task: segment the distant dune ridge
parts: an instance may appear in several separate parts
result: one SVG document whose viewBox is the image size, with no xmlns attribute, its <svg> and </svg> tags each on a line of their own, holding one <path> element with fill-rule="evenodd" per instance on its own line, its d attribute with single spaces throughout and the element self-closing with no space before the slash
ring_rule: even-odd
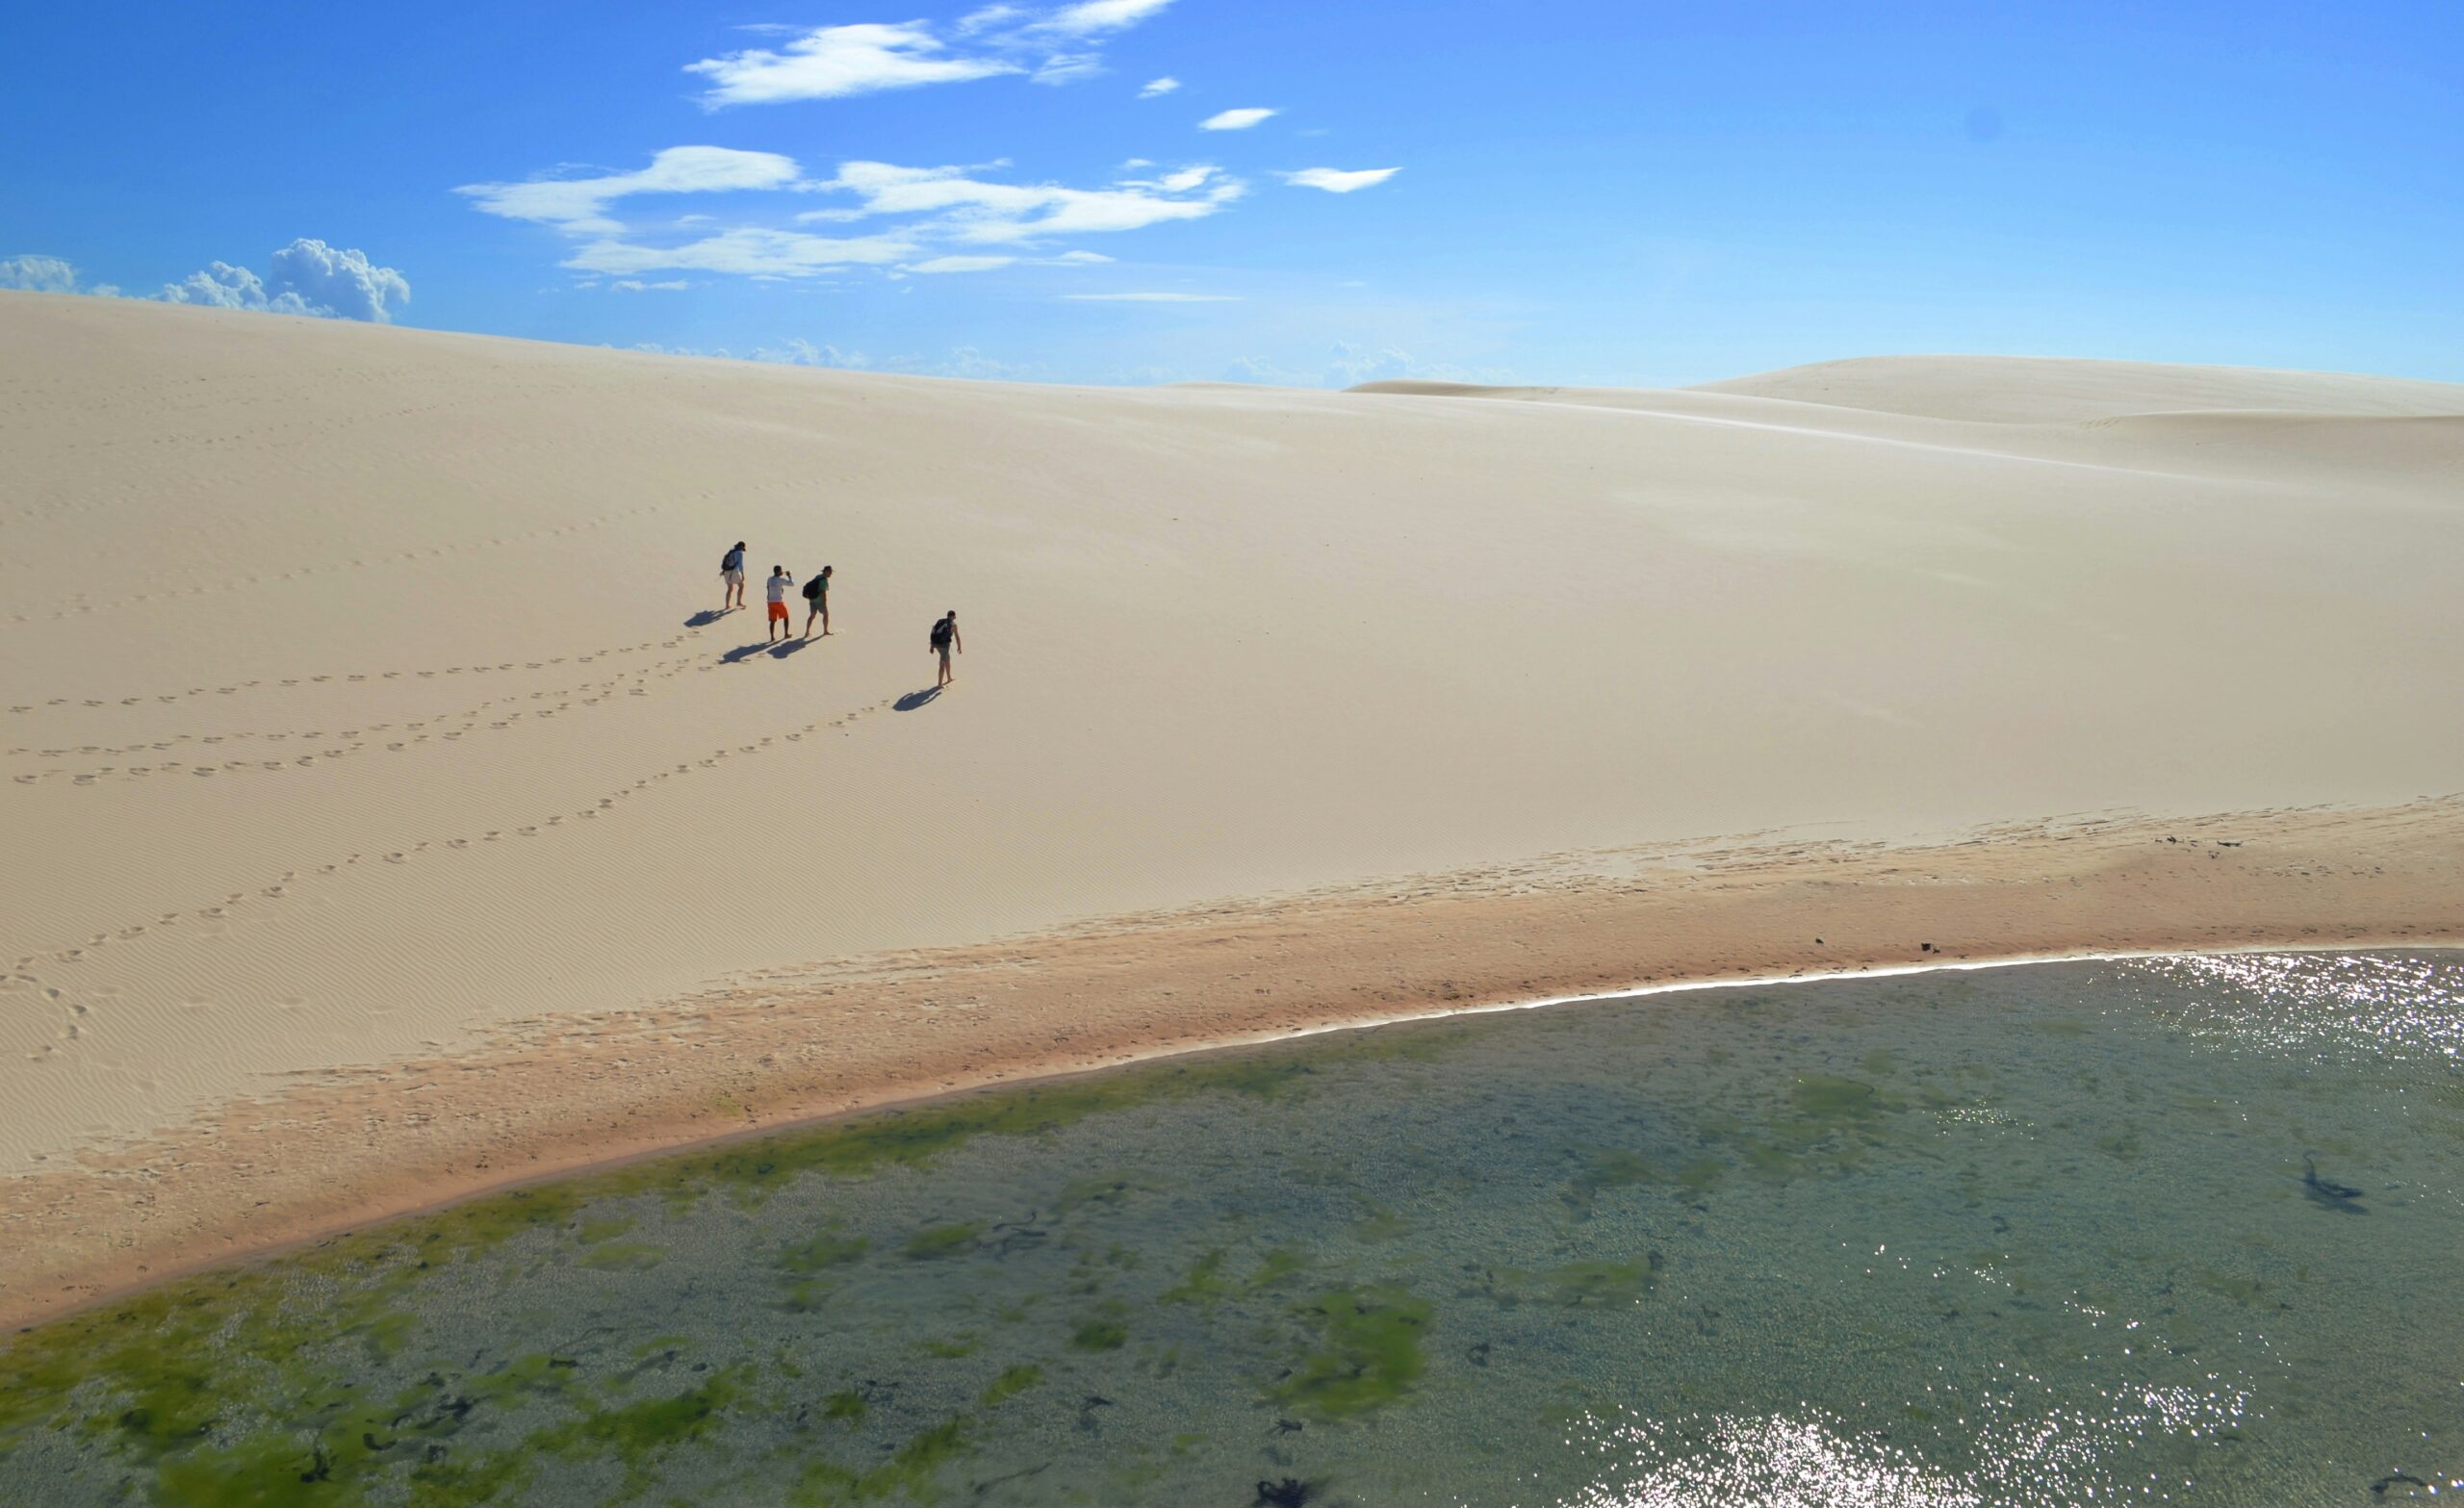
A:
<svg viewBox="0 0 2464 1508">
<path fill-rule="evenodd" d="M 1679 391 L 1824 405 L 1913 417 L 1983 422 L 2065 424 L 2098 419 L 2190 412 L 2232 412 L 2452 419 L 2459 417 L 2457 385 L 2360 375 L 2058 358 L 1901 355 L 1831 361 L 1695 386 Z M 1503 387 L 1427 381 L 1385 381 L 1359 385 L 1353 392 L 1442 396 L 1486 396 L 1643 407 L 1660 394 L 1576 388 Z"/>
<path fill-rule="evenodd" d="M 1955 356 L 1829 363 L 1668 393 L 1381 383 L 1351 393 L 1211 388 L 1116 391 L 925 380 L 649 355 L 106 300 L 0 294 L 0 1170 L 20 1260 L 0 1260 L 0 1312 L 22 1316 L 253 1230 L 295 1231 L 534 1169 L 512 1129 L 534 1044 L 587 1013 L 654 1012 L 594 1091 L 650 1108 L 630 1145 L 712 1130 L 725 1102 L 766 1116 L 1324 1017 L 1307 975 L 1211 976 L 1195 952 L 1132 1000 L 1079 995 L 1035 1018 L 1045 1047 L 959 1050 L 1017 1029 L 1036 947 L 937 996 L 935 951 L 1245 899 L 1391 883 L 1399 896 L 1528 886 L 1541 856 L 1758 833 L 1790 907 L 1851 882 L 1838 845 L 1926 838 L 1995 855 L 1997 883 L 2055 873 L 2033 857 L 2049 818 L 2243 812 L 2253 844 L 2288 807 L 2391 808 L 2381 884 L 2334 891 L 2323 936 L 2452 933 L 2464 780 L 2464 388 L 2369 377 Z M 2112 865 L 2060 868 L 2066 883 L 2154 886 L 2054 935 L 2004 918 L 2001 951 L 2224 937 L 2241 882 L 2268 889 L 2272 937 L 2299 914 L 2300 871 L 2218 839 L 2168 879 Z M 1890 960 L 1803 956 L 1707 918 L 1555 933 L 1481 997 L 1591 982 Z M 366 1131 L 358 1162 L 208 1171 L 213 1119 L 237 1100 L 301 1095 L 297 1135 Z M 1353 915 L 1345 1012 L 1426 1005 L 1406 909 Z M 834 566 L 837 633 L 776 655 L 763 643 L 761 577 Z M 749 541 L 752 609 L 709 624 L 720 551 Z M 1632 862 L 1542 866 L 1593 901 L 1641 885 Z M 960 678 L 937 699 L 925 629 L 955 607 Z M 782 1077 L 801 1055 L 882 1065 L 820 1091 Z M 2305 864 L 2366 873 L 2343 829 L 2305 828 Z M 758 1052 L 706 1013 L 759 998 Z M 434 1066 L 510 1052 L 483 1088 Z M 896 1071 L 904 1042 L 938 1043 L 929 1080 Z M 1911 883 L 1859 848 L 1854 883 Z"/>
</svg>

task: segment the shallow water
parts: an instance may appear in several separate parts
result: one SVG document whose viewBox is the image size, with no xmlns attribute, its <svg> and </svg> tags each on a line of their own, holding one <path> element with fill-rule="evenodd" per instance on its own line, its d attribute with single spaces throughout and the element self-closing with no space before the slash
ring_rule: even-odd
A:
<svg viewBox="0 0 2464 1508">
<path fill-rule="evenodd" d="M 496 1198 L 167 1289 L 37 1331 L 0 1351 L 0 1500 L 12 1503 L 1014 1503 L 1657 1505 L 2387 1502 L 2464 1486 L 2464 954 L 2177 958 L 1713 990 L 1408 1026 L 977 1096 Z"/>
</svg>

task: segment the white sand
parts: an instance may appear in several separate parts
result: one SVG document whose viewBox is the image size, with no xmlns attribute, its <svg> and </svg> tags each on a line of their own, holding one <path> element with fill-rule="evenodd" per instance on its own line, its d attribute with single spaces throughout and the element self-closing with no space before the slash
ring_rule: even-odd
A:
<svg viewBox="0 0 2464 1508">
<path fill-rule="evenodd" d="M 2464 788 L 2464 388 L 2343 376 L 1938 357 L 1835 364 L 1678 393 L 1347 394 L 1254 390 L 1113 391 L 941 382 L 680 359 L 91 299 L 0 294 L 0 606 L 9 647 L 1 672 L 0 1170 L 23 1172 L 325 1069 L 443 1049 L 523 1015 L 644 1005 L 808 959 L 963 942 L 1117 912 L 1692 835 L 1790 829 L 1890 836 L 2087 810 L 2209 811 L 2400 802 Z M 760 575 L 836 565 L 835 635 L 778 659 L 762 652 Z M 933 680 L 925 628 L 954 605 L 967 638 L 957 687 L 914 711 L 894 704 Z M 752 541 L 752 610 L 701 628 L 721 550 Z"/>
</svg>

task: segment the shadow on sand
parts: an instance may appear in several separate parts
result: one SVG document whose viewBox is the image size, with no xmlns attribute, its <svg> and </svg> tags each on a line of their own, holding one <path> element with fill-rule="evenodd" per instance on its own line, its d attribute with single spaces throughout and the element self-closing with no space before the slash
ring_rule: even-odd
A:
<svg viewBox="0 0 2464 1508">
<path fill-rule="evenodd" d="M 721 664 L 737 664 L 775 647 L 775 641 L 760 641 L 740 646 L 724 653 L 720 658 Z"/>
<path fill-rule="evenodd" d="M 938 698 L 941 688 L 936 687 L 910 692 L 898 700 L 893 705 L 894 710 L 903 712 L 920 709 Z"/>
<path fill-rule="evenodd" d="M 811 641 L 800 638 L 794 638 L 782 641 L 770 647 L 769 652 L 775 658 L 784 658 L 808 647 Z"/>
<path fill-rule="evenodd" d="M 684 626 L 698 628 L 714 624 L 737 609 L 727 608 L 725 609 L 705 609 L 684 620 Z"/>
</svg>

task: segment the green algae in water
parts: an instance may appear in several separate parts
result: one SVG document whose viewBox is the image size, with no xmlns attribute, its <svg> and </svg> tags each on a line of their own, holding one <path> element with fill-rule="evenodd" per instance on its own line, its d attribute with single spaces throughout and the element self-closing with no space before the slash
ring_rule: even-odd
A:
<svg viewBox="0 0 2464 1508">
<path fill-rule="evenodd" d="M 1318 1346 L 1282 1376 L 1270 1391 L 1276 1401 L 1330 1419 L 1345 1419 L 1396 1403 L 1405 1397 L 1424 1371 L 1423 1339 L 1433 1315 L 1432 1305 L 1399 1288 L 1384 1287 L 1329 1293 L 1302 1313 L 1318 1326 Z"/>
<path fill-rule="evenodd" d="M 2464 1466 L 2446 1336 L 2464 1335 L 2464 1304 L 2443 1275 L 2464 1238 L 2455 1157 L 2464 963 L 2427 954 L 2100 964 L 1684 995 L 1378 1032 L 963 1098 L 509 1193 L 167 1287 L 43 1327 L 0 1346 L 0 1502 L 307 1505 L 1251 1502 L 1259 1482 L 1306 1481 L 1315 1501 L 1496 1504 L 1816 1500 L 1843 1479 L 1908 1504 L 2080 1502 L 2191 1480 L 2210 1503 L 2396 1499 Z M 2342 1209 L 2304 1190 L 2304 1159 L 2360 1194 Z"/>
</svg>

